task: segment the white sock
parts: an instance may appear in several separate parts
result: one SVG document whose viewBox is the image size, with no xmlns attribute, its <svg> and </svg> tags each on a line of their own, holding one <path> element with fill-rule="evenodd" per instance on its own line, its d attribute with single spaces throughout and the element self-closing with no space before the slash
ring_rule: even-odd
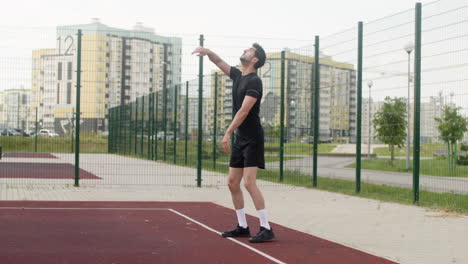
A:
<svg viewBox="0 0 468 264">
<path fill-rule="evenodd" d="M 243 207 L 242 209 L 240 209 L 236 210 L 237 217 L 239 225 L 240 226 L 244 228 L 247 228 L 247 222 L 245 212 Z"/>
<path fill-rule="evenodd" d="M 257 211 L 259 215 L 260 221 L 260 226 L 261 226 L 265 228 L 270 230 L 271 228 L 269 224 L 267 215 L 267 211 L 266 209 L 262 209 Z"/>
</svg>

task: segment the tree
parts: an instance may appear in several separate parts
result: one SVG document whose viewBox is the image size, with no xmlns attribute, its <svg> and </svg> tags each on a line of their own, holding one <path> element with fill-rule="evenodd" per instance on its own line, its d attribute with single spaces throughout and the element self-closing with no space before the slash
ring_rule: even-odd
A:
<svg viewBox="0 0 468 264">
<path fill-rule="evenodd" d="M 407 125 L 406 116 L 406 104 L 403 98 L 394 98 L 386 97 L 384 105 L 381 108 L 375 115 L 373 122 L 374 127 L 376 132 L 376 138 L 388 145 L 391 153 L 391 158 L 390 165 L 393 166 L 394 158 L 395 147 L 401 148 L 404 144 L 406 136 L 406 129 Z"/>
<path fill-rule="evenodd" d="M 270 124 L 266 123 L 268 124 L 263 124 L 264 130 L 264 136 L 266 141 L 272 141 L 279 140 L 280 136 L 280 126 L 274 124 Z"/>
<path fill-rule="evenodd" d="M 447 156 L 449 164 L 449 168 L 453 169 L 456 165 L 457 155 L 457 143 L 462 139 L 464 134 L 467 130 L 468 123 L 466 118 L 465 118 L 458 112 L 462 109 L 459 107 L 449 106 L 445 106 L 443 110 L 443 114 L 441 118 L 434 118 L 438 124 L 439 138 L 447 144 L 448 150 L 448 154 Z"/>
</svg>

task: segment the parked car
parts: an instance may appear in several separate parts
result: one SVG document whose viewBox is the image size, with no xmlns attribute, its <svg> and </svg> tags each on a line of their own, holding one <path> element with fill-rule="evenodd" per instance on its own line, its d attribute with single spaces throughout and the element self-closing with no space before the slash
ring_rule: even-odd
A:
<svg viewBox="0 0 468 264">
<path fill-rule="evenodd" d="M 30 134 L 23 130 L 19 129 L 13 129 L 22 136 L 27 137 L 31 136 L 30 135 Z"/>
<path fill-rule="evenodd" d="M 300 141 L 302 143 L 307 143 L 312 144 L 314 140 L 315 139 L 311 136 L 304 136 L 306 137 L 302 137 Z"/>
<path fill-rule="evenodd" d="M 30 137 L 34 135 L 35 133 L 35 131 L 33 130 L 25 130 L 24 133 L 26 133 L 28 137 Z"/>
<path fill-rule="evenodd" d="M 46 129 L 41 129 L 38 134 L 38 136 L 45 137 L 57 137 L 60 136 L 56 133 L 50 130 Z"/>
<path fill-rule="evenodd" d="M 13 129 L 5 128 L 1 130 L 0 135 L 3 136 L 21 136 L 23 135 L 19 133 L 15 130 Z"/>
<path fill-rule="evenodd" d="M 164 132 L 158 132 L 157 135 L 150 136 L 150 139 L 156 138 L 158 140 L 164 140 Z M 174 135 L 173 132 L 166 132 L 166 140 L 172 140 L 174 139 Z M 178 140 L 178 138 L 175 139 Z"/>
</svg>

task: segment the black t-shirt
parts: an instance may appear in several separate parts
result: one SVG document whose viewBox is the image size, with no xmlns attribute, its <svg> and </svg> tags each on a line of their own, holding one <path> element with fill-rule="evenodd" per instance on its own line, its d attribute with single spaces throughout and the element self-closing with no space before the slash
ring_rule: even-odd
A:
<svg viewBox="0 0 468 264">
<path fill-rule="evenodd" d="M 256 73 L 252 73 L 242 76 L 242 72 L 238 69 L 232 66 L 230 72 L 230 77 L 233 81 L 233 87 L 232 94 L 234 115 L 241 107 L 245 96 L 250 96 L 258 99 L 241 125 L 237 128 L 237 135 L 242 138 L 249 139 L 258 139 L 260 135 L 263 141 L 263 129 L 262 129 L 259 115 L 260 111 L 260 104 L 263 93 L 263 88 L 261 80 Z"/>
</svg>

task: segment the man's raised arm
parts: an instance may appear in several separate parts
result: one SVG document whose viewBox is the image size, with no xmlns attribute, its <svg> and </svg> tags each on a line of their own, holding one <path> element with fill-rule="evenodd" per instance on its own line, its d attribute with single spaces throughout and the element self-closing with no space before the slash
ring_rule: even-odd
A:
<svg viewBox="0 0 468 264">
<path fill-rule="evenodd" d="M 230 76 L 230 72 L 231 66 L 229 65 L 225 62 L 216 54 L 212 51 L 206 48 L 202 47 L 197 47 L 192 53 L 192 54 L 196 54 L 199 56 L 203 56 L 207 55 L 211 62 L 212 62 L 222 71 L 227 75 Z"/>
</svg>

